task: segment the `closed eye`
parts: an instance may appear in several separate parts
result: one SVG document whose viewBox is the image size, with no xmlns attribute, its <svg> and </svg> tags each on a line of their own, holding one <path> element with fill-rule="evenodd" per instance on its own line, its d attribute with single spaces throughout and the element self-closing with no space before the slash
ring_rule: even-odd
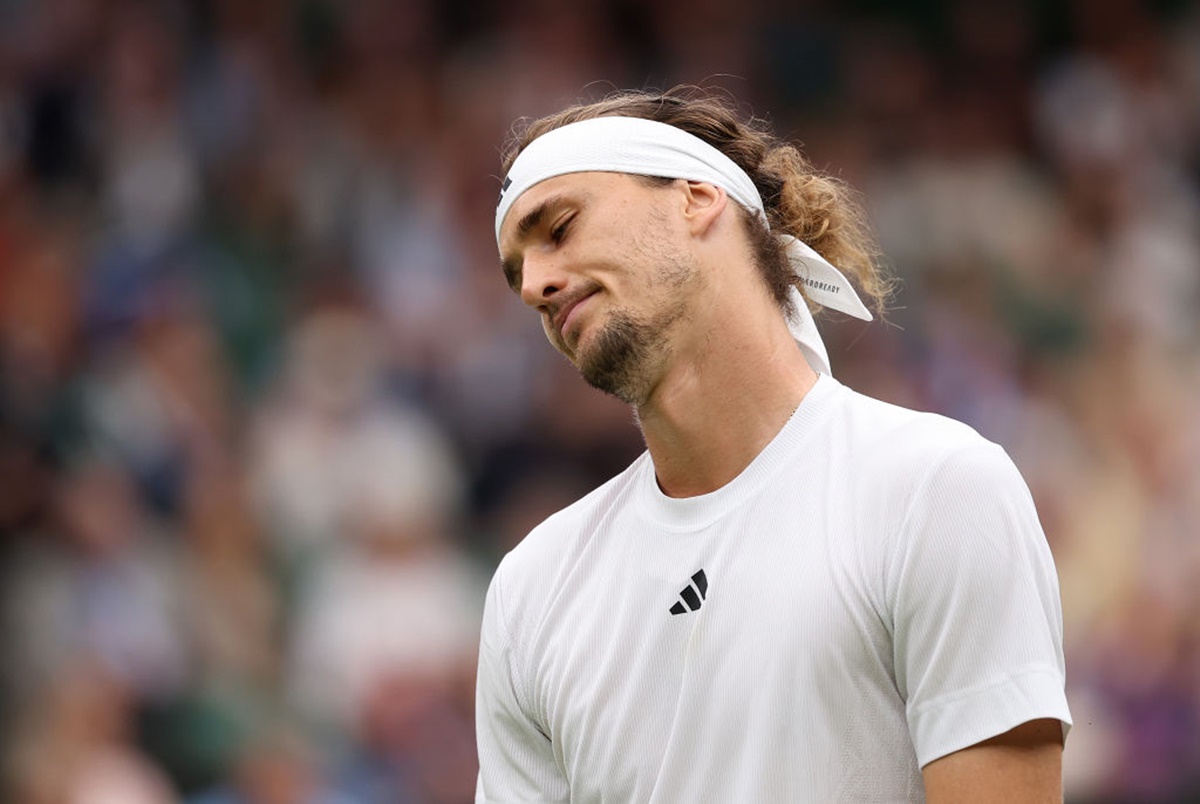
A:
<svg viewBox="0 0 1200 804">
<path fill-rule="evenodd" d="M 515 293 L 519 293 L 521 282 L 521 270 L 519 266 L 505 259 L 502 263 L 502 270 L 509 288 Z"/>
<path fill-rule="evenodd" d="M 523 216 L 517 224 L 517 243 L 525 241 L 536 234 L 540 238 L 548 217 L 553 211 L 562 209 L 564 199 L 561 194 L 547 199 Z M 522 281 L 522 260 L 515 256 L 501 259 L 501 265 L 507 285 L 514 293 L 520 293 Z M 545 235 L 548 242 L 556 247 L 565 239 L 569 227 L 575 216 L 574 212 L 567 210 L 565 216 L 551 229 Z"/>
<path fill-rule="evenodd" d="M 550 241 L 557 245 L 561 243 L 565 236 L 568 228 L 570 224 L 573 220 L 574 216 L 569 216 L 553 228 L 549 233 Z"/>
<path fill-rule="evenodd" d="M 519 293 L 522 281 L 520 261 L 504 259 L 502 263 L 502 269 L 509 288 L 514 292 Z M 574 217 L 572 214 L 566 218 L 547 233 L 548 240 L 555 246 L 561 244 Z"/>
</svg>

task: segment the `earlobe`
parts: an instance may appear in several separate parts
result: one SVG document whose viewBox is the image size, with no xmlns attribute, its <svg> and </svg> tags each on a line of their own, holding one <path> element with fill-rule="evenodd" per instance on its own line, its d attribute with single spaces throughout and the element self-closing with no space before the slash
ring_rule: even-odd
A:
<svg viewBox="0 0 1200 804">
<path fill-rule="evenodd" d="M 686 196 L 685 217 L 695 234 L 705 234 L 720 217 L 728 204 L 728 197 L 725 190 L 709 182 L 685 181 L 684 186 Z"/>
</svg>

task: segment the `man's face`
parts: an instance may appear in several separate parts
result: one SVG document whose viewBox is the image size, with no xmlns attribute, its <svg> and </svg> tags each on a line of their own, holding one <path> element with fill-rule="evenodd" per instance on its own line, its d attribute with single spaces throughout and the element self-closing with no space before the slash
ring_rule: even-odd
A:
<svg viewBox="0 0 1200 804">
<path fill-rule="evenodd" d="M 540 312 L 548 340 L 576 366 L 590 384 L 635 405 L 648 399 L 671 352 L 671 331 L 686 318 L 688 306 L 702 276 L 686 246 L 686 235 L 672 206 L 680 201 L 671 184 L 658 184 L 624 174 L 593 172 L 567 175 L 545 180 L 524 193 L 511 208 L 501 230 L 500 244 L 506 279 L 524 302 Z"/>
</svg>

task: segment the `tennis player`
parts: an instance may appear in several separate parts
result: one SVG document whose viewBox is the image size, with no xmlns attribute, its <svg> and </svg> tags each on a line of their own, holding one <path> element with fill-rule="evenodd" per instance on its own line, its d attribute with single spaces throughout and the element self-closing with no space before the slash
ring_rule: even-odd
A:
<svg viewBox="0 0 1200 804">
<path fill-rule="evenodd" d="M 1061 802 L 1061 751 L 1071 717 L 1065 697 L 1060 600 L 1053 561 L 1026 485 L 1003 450 L 960 422 L 867 398 L 836 381 L 809 307 L 870 319 L 887 291 L 860 216 L 840 185 L 815 173 L 797 150 L 711 95 L 626 93 L 534 121 L 510 147 L 494 229 L 508 283 L 540 315 L 549 341 L 597 388 L 633 406 L 648 450 L 623 473 L 535 528 L 499 565 L 487 598 L 477 678 L 478 802 Z"/>
</svg>

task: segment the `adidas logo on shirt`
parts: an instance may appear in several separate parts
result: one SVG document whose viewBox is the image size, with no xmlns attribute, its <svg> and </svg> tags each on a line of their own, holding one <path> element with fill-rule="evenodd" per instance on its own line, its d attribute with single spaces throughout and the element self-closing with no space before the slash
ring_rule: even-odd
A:
<svg viewBox="0 0 1200 804">
<path fill-rule="evenodd" d="M 691 576 L 692 583 L 684 587 L 679 593 L 681 600 L 677 601 L 669 610 L 673 616 L 700 609 L 705 598 L 708 584 L 704 570 L 701 569 Z"/>
</svg>

